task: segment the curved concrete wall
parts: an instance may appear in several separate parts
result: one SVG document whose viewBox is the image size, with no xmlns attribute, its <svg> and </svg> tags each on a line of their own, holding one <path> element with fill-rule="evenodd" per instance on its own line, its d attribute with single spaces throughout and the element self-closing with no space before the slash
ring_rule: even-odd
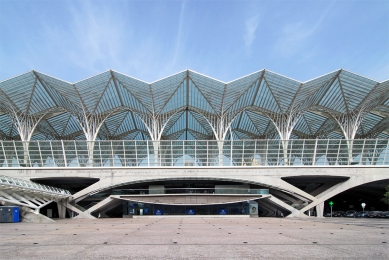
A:
<svg viewBox="0 0 389 260">
<path fill-rule="evenodd" d="M 163 181 L 182 179 L 202 180 L 207 179 L 231 181 L 261 185 L 278 191 L 286 196 L 291 196 L 297 198 L 305 203 L 300 205 L 299 210 L 284 203 L 273 195 L 273 202 L 277 203 L 281 207 L 291 211 L 293 216 L 302 216 L 304 211 L 316 207 L 319 216 L 323 215 L 323 202 L 328 199 L 348 189 L 371 182 L 376 181 L 389 179 L 389 166 L 351 166 L 303 167 L 290 167 L 188 167 L 182 168 L 176 167 L 166 168 L 112 168 L 68 168 L 36 169 L 32 168 L 20 169 L 9 169 L 1 170 L 1 174 L 24 179 L 41 178 L 68 177 L 87 177 L 99 178 L 99 181 L 80 191 L 73 195 L 72 201 L 76 202 L 91 195 L 101 191 L 128 184 L 155 181 Z M 322 191 L 318 195 L 314 196 L 290 184 L 282 179 L 282 177 L 295 177 L 298 176 L 312 177 L 317 176 L 346 177 L 346 181 L 341 182 Z"/>
</svg>

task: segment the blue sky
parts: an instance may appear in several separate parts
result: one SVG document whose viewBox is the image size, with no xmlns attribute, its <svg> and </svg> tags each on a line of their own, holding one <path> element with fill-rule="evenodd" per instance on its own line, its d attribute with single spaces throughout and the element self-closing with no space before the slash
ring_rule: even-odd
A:
<svg viewBox="0 0 389 260">
<path fill-rule="evenodd" d="M 338 69 L 342 68 L 378 81 L 389 79 L 389 1 L 372 0 L 342 1 L 317 0 L 285 1 L 276 0 L 268 1 L 88 1 L 0 1 L 0 81 L 7 79 L 31 70 L 35 70 L 71 82 L 78 81 L 110 69 L 150 82 L 166 77 L 186 69 L 190 69 L 214 78 L 227 82 L 264 68 L 300 81 L 306 81 Z"/>
</svg>

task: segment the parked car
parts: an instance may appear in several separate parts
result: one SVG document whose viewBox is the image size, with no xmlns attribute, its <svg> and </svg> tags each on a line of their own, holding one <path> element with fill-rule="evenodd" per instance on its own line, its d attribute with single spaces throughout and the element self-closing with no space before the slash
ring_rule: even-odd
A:
<svg viewBox="0 0 389 260">
<path fill-rule="evenodd" d="M 348 211 L 342 216 L 347 217 L 357 217 L 355 216 L 359 213 L 355 210 L 350 210 Z"/>
<path fill-rule="evenodd" d="M 341 217 L 346 213 L 343 211 L 337 211 L 333 212 L 333 217 Z"/>
<path fill-rule="evenodd" d="M 380 218 L 389 218 L 389 211 L 385 211 L 381 213 Z"/>
<path fill-rule="evenodd" d="M 356 216 L 358 218 L 362 218 L 366 217 L 366 213 L 367 214 L 371 211 L 361 211 L 357 213 Z"/>
<path fill-rule="evenodd" d="M 325 217 L 331 217 L 331 212 L 328 212 L 323 215 Z"/>
<path fill-rule="evenodd" d="M 380 211 L 370 211 L 369 213 L 364 216 L 367 218 L 375 218 L 379 217 L 382 212 Z"/>
</svg>

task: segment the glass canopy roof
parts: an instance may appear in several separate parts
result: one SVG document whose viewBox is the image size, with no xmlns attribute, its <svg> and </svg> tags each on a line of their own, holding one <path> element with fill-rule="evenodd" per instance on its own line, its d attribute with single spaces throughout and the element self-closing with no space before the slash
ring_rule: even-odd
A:
<svg viewBox="0 0 389 260">
<path fill-rule="evenodd" d="M 342 69 L 305 82 L 300 82 L 266 70 L 259 71 L 227 83 L 206 76 L 190 70 L 183 71 L 163 79 L 150 83 L 139 80 L 111 70 L 75 83 L 71 83 L 34 71 L 0 82 L 0 139 L 5 140 L 20 140 L 20 118 L 27 122 L 33 117 L 38 122 L 33 129 L 32 139 L 62 140 L 85 139 L 85 130 L 95 126 L 98 140 L 139 140 L 152 139 L 151 131 L 159 131 L 161 140 L 214 140 L 216 131 L 225 131 L 225 139 L 280 139 L 279 134 L 269 115 L 284 116 L 298 115 L 298 119 L 293 128 L 290 138 L 344 138 L 340 125 L 336 118 L 345 118 L 349 115 L 358 115 L 358 129 L 354 138 L 389 138 L 389 81 L 378 82 Z"/>
</svg>

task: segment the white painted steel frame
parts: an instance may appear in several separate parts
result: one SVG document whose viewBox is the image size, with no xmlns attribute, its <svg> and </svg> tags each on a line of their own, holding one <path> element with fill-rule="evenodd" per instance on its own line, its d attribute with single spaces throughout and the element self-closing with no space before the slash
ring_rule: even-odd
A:
<svg viewBox="0 0 389 260">
<path fill-rule="evenodd" d="M 41 184 L 26 180 L 16 178 L 3 175 L 0 175 L 0 184 L 3 188 L 6 187 L 16 188 L 20 189 L 24 189 L 25 191 L 32 190 L 35 192 L 52 196 L 58 196 L 62 198 L 66 197 L 71 196 L 71 193 L 67 190 L 59 188 Z"/>
<path fill-rule="evenodd" d="M 279 138 L 283 140 L 317 138 L 344 138 L 350 140 L 357 138 L 388 138 L 389 134 L 389 81 L 378 82 L 341 69 L 306 82 L 300 82 L 266 70 L 259 71 L 227 83 L 214 79 L 190 70 L 183 71 L 163 79 L 151 83 L 147 83 L 111 70 L 75 83 L 69 83 L 38 72 L 34 71 L 0 82 L 0 138 L 4 140 L 14 140 L 19 138 L 23 141 L 50 139 L 59 140 L 85 139 L 89 141 L 102 140 L 141 140 L 150 139 L 154 141 L 165 140 L 222 140 Z M 92 161 L 94 150 L 88 141 L 88 155 Z M 283 160 L 287 161 L 287 143 L 283 143 L 284 151 Z M 158 143 L 154 142 L 154 151 L 159 152 Z"/>
<path fill-rule="evenodd" d="M 84 141 L 32 141 L 28 142 L 16 141 L 0 141 L 0 167 L 148 167 L 195 166 L 205 167 L 210 166 L 292 166 L 301 165 L 305 166 L 332 165 L 389 165 L 389 139 L 356 139 L 351 141 L 343 139 L 291 139 L 289 140 L 254 140 L 214 141 L 206 140 L 202 141 L 196 140 L 187 141 L 177 140 L 158 141 L 158 145 L 149 140 L 143 141 L 131 141 L 127 140 L 90 142 Z M 93 147 L 93 155 L 89 154 L 89 147 Z M 288 145 L 285 153 L 284 143 Z"/>
</svg>

